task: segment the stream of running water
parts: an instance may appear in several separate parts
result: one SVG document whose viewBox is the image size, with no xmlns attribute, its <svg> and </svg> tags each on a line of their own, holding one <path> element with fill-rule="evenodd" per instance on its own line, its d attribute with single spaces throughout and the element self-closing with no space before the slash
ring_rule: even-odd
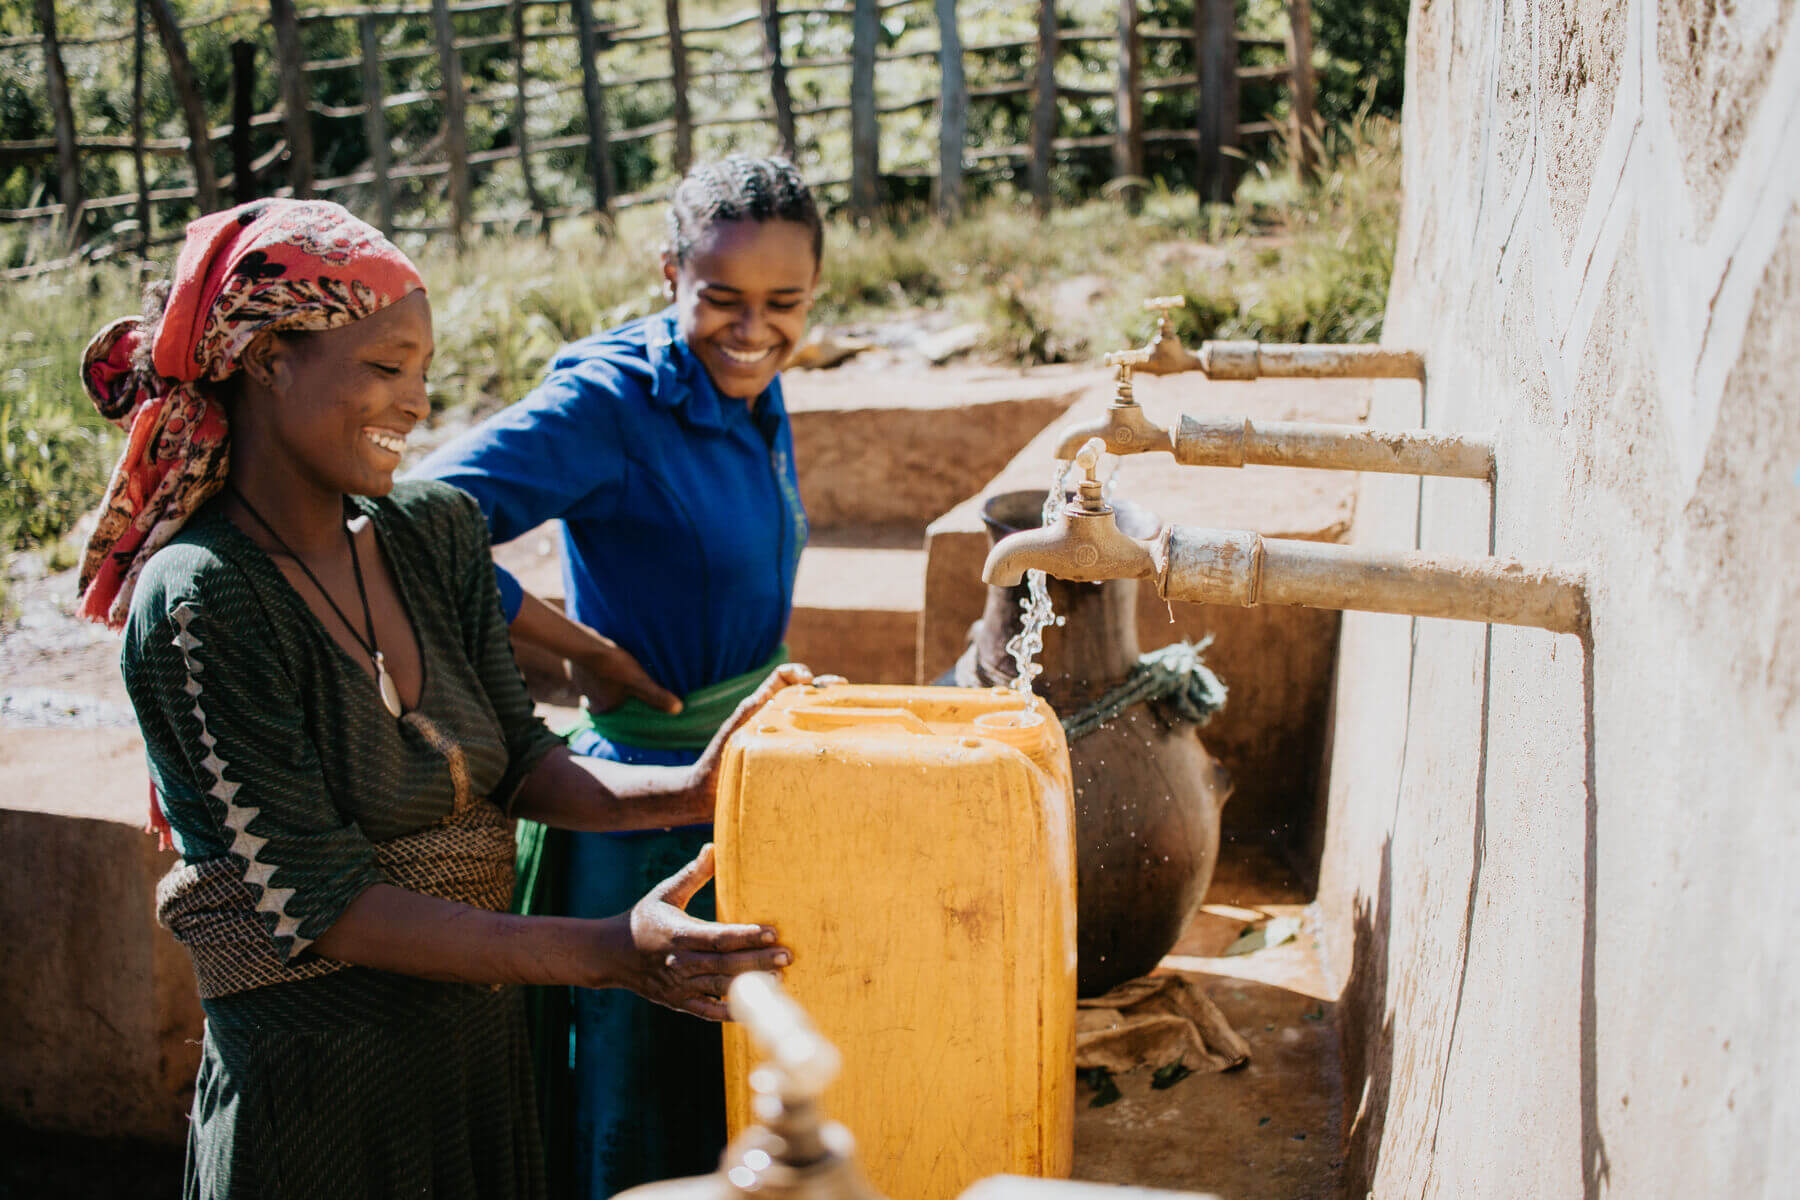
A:
<svg viewBox="0 0 1800 1200">
<path fill-rule="evenodd" d="M 1048 590 L 1046 573 L 1033 569 L 1026 572 L 1027 597 L 1020 602 L 1023 615 L 1023 624 L 1019 633 L 1007 642 L 1006 649 L 1014 661 L 1017 673 L 1013 687 L 1024 696 L 1033 696 L 1033 682 L 1043 669 L 1034 659 L 1042 649 L 1044 630 L 1052 625 L 1061 625 L 1065 619 L 1055 614 Z M 1054 463 L 1052 480 L 1043 505 L 1041 525 L 1046 528 L 1053 523 L 1064 502 L 1064 489 L 1076 466 L 1072 461 L 1059 460 Z"/>
</svg>

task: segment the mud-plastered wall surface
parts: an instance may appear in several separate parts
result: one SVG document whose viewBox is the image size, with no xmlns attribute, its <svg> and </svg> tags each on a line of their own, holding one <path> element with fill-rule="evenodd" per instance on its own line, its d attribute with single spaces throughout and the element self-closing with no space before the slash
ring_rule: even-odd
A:
<svg viewBox="0 0 1800 1200">
<path fill-rule="evenodd" d="M 1588 578 L 1592 636 L 1348 613 L 1343 624 L 1319 909 L 1331 966 L 1344 983 L 1352 1197 L 1783 1196 L 1800 1175 L 1800 450 L 1800 17 L 1780 0 L 1572 0 L 1538 3 L 1417 0 L 1411 19 L 1405 121 L 1406 201 L 1384 341 L 1425 351 L 1426 386 L 1383 385 L 1371 421 L 1496 436 L 1496 483 L 1365 478 L 1353 537 L 1363 543 L 1581 565 Z"/>
</svg>

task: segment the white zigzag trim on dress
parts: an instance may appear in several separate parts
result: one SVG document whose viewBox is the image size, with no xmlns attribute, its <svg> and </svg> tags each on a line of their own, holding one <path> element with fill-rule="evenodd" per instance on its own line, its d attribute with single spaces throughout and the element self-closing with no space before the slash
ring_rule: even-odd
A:
<svg viewBox="0 0 1800 1200">
<path fill-rule="evenodd" d="M 196 613 L 186 602 L 177 606 L 172 614 L 180 630 L 172 643 L 181 651 L 188 677 L 184 690 L 195 699 L 193 714 L 201 726 L 199 740 L 208 752 L 201 762 L 214 780 L 208 793 L 225 804 L 224 822 L 234 835 L 229 851 L 246 862 L 244 879 L 261 891 L 255 908 L 276 918 L 275 937 L 292 939 L 293 945 L 290 957 L 303 951 L 312 941 L 298 935 L 299 920 L 285 913 L 285 906 L 296 890 L 269 886 L 276 866 L 261 862 L 257 857 L 268 840 L 249 832 L 248 826 L 261 811 L 257 806 L 236 804 L 234 798 L 242 784 L 226 780 L 225 773 L 229 763 L 218 755 L 214 736 L 209 732 L 200 699 L 203 689 L 198 679 L 204 668 L 192 653 L 203 644 L 188 628 Z"/>
</svg>

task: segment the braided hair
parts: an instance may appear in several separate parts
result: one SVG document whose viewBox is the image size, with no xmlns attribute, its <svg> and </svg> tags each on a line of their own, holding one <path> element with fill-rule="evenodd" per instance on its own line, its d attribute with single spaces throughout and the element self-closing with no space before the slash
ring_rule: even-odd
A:
<svg viewBox="0 0 1800 1200">
<path fill-rule="evenodd" d="M 699 239 L 720 222 L 741 220 L 766 221 L 787 219 L 810 230 L 815 263 L 822 262 L 823 226 L 815 200 L 798 169 L 786 158 L 734 155 L 693 168 L 675 188 L 667 215 L 668 241 L 664 251 L 677 267 L 685 263 Z"/>
</svg>

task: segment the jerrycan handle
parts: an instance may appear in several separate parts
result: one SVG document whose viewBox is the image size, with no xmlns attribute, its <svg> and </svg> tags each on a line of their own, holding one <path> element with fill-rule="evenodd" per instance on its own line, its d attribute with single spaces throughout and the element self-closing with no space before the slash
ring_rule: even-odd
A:
<svg viewBox="0 0 1800 1200">
<path fill-rule="evenodd" d="M 932 728 L 912 710 L 903 706 L 861 706 L 803 705 L 789 709 L 789 715 L 795 727 L 804 732 L 828 732 L 849 727 L 866 728 L 879 725 L 897 725 L 912 734 L 932 734 Z"/>
</svg>

